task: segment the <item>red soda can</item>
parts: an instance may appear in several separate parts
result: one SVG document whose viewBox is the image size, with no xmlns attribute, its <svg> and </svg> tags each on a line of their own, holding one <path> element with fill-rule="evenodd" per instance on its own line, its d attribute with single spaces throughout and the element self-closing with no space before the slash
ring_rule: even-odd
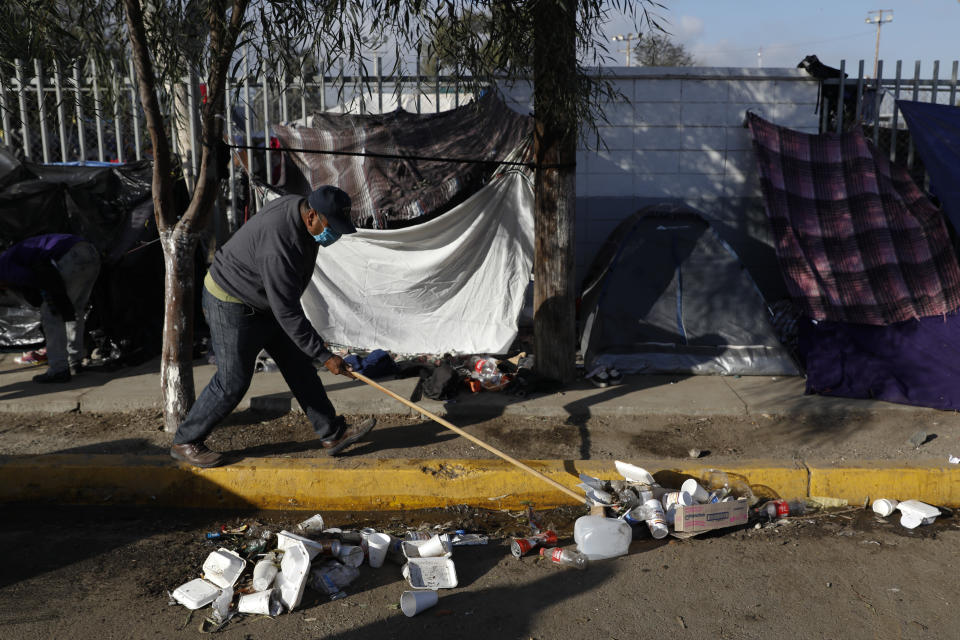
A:
<svg viewBox="0 0 960 640">
<path fill-rule="evenodd" d="M 556 544 L 558 539 L 554 531 L 548 530 L 539 534 L 526 538 L 514 538 L 511 543 L 511 553 L 517 558 L 521 557 L 538 546 Z"/>
</svg>

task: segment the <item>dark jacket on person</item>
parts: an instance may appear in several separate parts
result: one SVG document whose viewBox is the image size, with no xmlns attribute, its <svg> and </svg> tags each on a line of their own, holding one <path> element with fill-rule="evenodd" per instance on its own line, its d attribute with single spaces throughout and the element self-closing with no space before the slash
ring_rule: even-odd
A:
<svg viewBox="0 0 960 640">
<path fill-rule="evenodd" d="M 216 253 L 209 272 L 214 281 L 228 293 L 260 312 L 272 312 L 285 332 L 302 351 L 311 357 L 325 361 L 333 356 L 306 317 L 300 299 L 311 278 L 320 246 L 308 231 L 300 215 L 301 196 L 292 195 L 279 198 L 265 205 L 262 210 L 245 223 Z"/>
<path fill-rule="evenodd" d="M 81 237 L 69 234 L 47 234 L 28 238 L 10 247 L 0 255 L 0 281 L 18 291 L 30 305 L 39 307 L 45 298 L 52 311 L 70 322 L 75 319 L 75 313 L 56 263 L 68 251 L 79 242 L 85 241 Z"/>
</svg>

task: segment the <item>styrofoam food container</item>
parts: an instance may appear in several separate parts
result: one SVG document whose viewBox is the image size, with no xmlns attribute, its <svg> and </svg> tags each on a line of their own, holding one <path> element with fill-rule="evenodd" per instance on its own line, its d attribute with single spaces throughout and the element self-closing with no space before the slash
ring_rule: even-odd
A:
<svg viewBox="0 0 960 640">
<path fill-rule="evenodd" d="M 915 500 L 908 500 L 899 503 L 897 507 L 903 515 L 902 522 L 905 517 L 907 522 L 912 523 L 919 519 L 919 524 L 927 525 L 932 523 L 940 514 L 939 509 L 928 504 Z M 913 524 L 914 527 L 919 525 Z"/>
<path fill-rule="evenodd" d="M 280 600 L 288 611 L 293 611 L 295 607 L 299 605 L 306 585 L 311 563 L 309 553 L 303 543 L 295 540 L 292 545 L 287 547 L 281 560 L 280 570 L 275 579 L 274 586 L 280 590 Z"/>
<path fill-rule="evenodd" d="M 323 545 L 313 540 L 285 530 L 277 533 L 277 548 L 283 551 L 297 542 L 302 543 L 305 548 L 308 552 L 312 560 L 323 551 Z M 333 541 L 336 542 L 335 547 L 338 551 L 340 545 L 339 541 Z M 334 557 L 338 553 L 334 552 Z"/>
<path fill-rule="evenodd" d="M 430 541 L 428 540 L 406 541 L 406 540 L 401 543 L 401 548 L 404 554 L 407 559 L 416 558 L 423 558 L 420 554 L 420 547 Z M 452 543 L 448 540 L 441 540 L 445 551 L 441 556 L 434 556 L 437 557 L 448 558 L 452 557 Z"/>
<path fill-rule="evenodd" d="M 426 589 L 455 588 L 458 582 L 454 563 L 451 558 L 435 557 L 427 558 L 410 558 L 402 569 L 402 573 L 413 589 Z"/>
<path fill-rule="evenodd" d="M 189 609 L 197 609 L 213 602 L 225 588 L 232 588 L 242 573 L 247 562 L 236 553 L 226 548 L 221 548 L 209 554 L 203 565 L 203 578 L 198 578 L 182 585 L 171 594 L 175 600 Z"/>
<path fill-rule="evenodd" d="M 615 467 L 620 474 L 623 475 L 626 480 L 651 485 L 656 484 L 654 478 L 647 470 L 628 463 L 616 460 Z"/>
</svg>

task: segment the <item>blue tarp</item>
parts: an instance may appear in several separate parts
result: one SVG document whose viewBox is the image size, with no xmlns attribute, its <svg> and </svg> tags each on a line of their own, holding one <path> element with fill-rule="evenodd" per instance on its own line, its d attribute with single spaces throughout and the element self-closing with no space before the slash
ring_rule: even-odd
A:
<svg viewBox="0 0 960 640">
<path fill-rule="evenodd" d="M 944 212 L 956 231 L 960 231 L 960 107 L 911 101 L 898 100 L 897 104 L 904 117 L 917 150 L 930 178 L 930 190 L 940 201 Z"/>
</svg>

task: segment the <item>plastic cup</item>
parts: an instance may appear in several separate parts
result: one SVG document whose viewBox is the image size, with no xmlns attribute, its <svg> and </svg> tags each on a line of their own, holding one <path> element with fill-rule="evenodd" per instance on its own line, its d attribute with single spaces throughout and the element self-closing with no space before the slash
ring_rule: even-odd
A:
<svg viewBox="0 0 960 640">
<path fill-rule="evenodd" d="M 267 615 L 271 615 L 271 599 L 273 592 L 272 588 L 268 590 L 241 595 L 238 601 L 238 611 L 241 613 L 246 613 Z"/>
<path fill-rule="evenodd" d="M 382 566 L 389 546 L 391 542 L 391 538 L 388 534 L 382 533 L 374 533 L 367 538 L 368 548 L 368 562 L 371 567 L 377 568 Z"/>
<path fill-rule="evenodd" d="M 439 557 L 444 555 L 447 551 L 445 543 L 450 538 L 445 534 L 438 534 L 421 544 L 418 549 L 421 557 Z"/>
<path fill-rule="evenodd" d="M 425 610 L 437 604 L 438 600 L 438 595 L 437 591 L 431 590 L 419 590 L 415 591 L 404 591 L 400 600 L 400 605 L 401 609 L 406 616 L 412 617 Z"/>
<path fill-rule="evenodd" d="M 364 558 L 364 554 L 362 548 L 356 545 L 341 545 L 337 558 L 346 565 L 354 567 L 358 567 L 362 565 Z"/>
<path fill-rule="evenodd" d="M 694 501 L 701 504 L 709 501 L 710 497 L 709 493 L 694 479 L 690 478 L 682 483 L 681 487 L 681 491 L 686 492 L 691 495 Z"/>
<path fill-rule="evenodd" d="M 662 502 L 664 509 L 668 511 L 678 505 L 689 506 L 693 504 L 693 499 L 689 493 L 685 491 L 673 491 L 663 495 Z"/>
<path fill-rule="evenodd" d="M 897 500 L 887 499 L 878 499 L 873 502 L 872 507 L 873 511 L 879 515 L 885 517 L 891 515 L 897 507 L 899 503 Z"/>
<path fill-rule="evenodd" d="M 322 516 L 319 514 L 315 514 L 303 522 L 299 523 L 298 528 L 300 531 L 308 535 L 321 533 L 324 529 L 324 522 Z"/>
</svg>

